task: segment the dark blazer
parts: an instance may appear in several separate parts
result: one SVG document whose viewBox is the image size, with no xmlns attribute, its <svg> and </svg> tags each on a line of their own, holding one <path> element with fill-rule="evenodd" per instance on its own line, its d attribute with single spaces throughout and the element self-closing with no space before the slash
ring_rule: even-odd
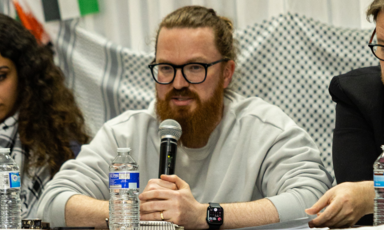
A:
<svg viewBox="0 0 384 230">
<path fill-rule="evenodd" d="M 351 181 L 349 182 L 368 180 L 373 180 L 373 164 L 381 152 L 380 146 L 384 144 L 384 86 L 381 80 L 381 73 L 379 65 L 374 67 L 361 68 L 333 78 L 330 85 L 329 90 L 333 100 L 337 103 L 336 108 L 336 121 L 333 139 L 333 162 L 336 179 L 338 184 L 344 182 Z M 372 215 L 366 215 L 356 224 L 361 225 L 372 225 L 373 219 Z"/>
</svg>

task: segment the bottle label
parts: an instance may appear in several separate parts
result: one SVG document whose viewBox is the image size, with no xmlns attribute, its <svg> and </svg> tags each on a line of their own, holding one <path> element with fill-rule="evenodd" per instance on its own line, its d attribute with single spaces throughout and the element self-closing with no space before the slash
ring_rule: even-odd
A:
<svg viewBox="0 0 384 230">
<path fill-rule="evenodd" d="M 20 176 L 18 171 L 8 171 L 6 172 L 0 172 L 0 189 L 16 188 L 20 188 Z"/>
<path fill-rule="evenodd" d="M 384 189 L 384 175 L 374 175 L 374 187 L 377 188 L 381 188 L 383 187 Z"/>
<path fill-rule="evenodd" d="M 117 172 L 109 173 L 109 187 L 112 188 L 127 188 L 134 189 L 139 188 L 139 172 L 125 171 L 127 172 Z"/>
</svg>

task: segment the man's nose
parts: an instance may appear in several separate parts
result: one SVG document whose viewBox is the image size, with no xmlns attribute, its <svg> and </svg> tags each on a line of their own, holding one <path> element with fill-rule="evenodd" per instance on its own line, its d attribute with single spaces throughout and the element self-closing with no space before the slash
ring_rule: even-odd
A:
<svg viewBox="0 0 384 230">
<path fill-rule="evenodd" d="M 189 86 L 189 84 L 186 80 L 182 74 L 182 70 L 181 69 L 177 69 L 176 71 L 176 75 L 174 80 L 173 83 L 173 87 L 176 89 L 181 89 Z"/>
</svg>

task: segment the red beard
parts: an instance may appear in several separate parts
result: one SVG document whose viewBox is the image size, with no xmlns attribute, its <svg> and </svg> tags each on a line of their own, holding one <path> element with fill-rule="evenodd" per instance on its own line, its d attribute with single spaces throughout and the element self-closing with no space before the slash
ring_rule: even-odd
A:
<svg viewBox="0 0 384 230">
<path fill-rule="evenodd" d="M 224 91 L 223 84 L 223 80 L 221 80 L 216 88 L 212 97 L 207 102 L 201 102 L 201 101 L 197 93 L 190 91 L 187 87 L 180 90 L 173 89 L 166 95 L 165 100 L 160 100 L 157 94 L 157 98 L 156 109 L 159 120 L 172 119 L 176 120 L 182 126 L 182 135 L 180 139 L 184 146 L 192 148 L 204 147 L 207 143 L 210 135 L 218 124 L 222 115 Z M 184 106 L 176 108 L 172 108 L 170 102 L 173 96 L 186 96 L 195 100 L 197 105 L 194 111 L 190 111 L 190 106 Z"/>
</svg>

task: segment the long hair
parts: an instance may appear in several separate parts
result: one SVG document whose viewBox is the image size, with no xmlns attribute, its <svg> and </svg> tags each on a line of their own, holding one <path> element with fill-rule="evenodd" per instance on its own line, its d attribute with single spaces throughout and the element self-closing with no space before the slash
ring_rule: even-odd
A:
<svg viewBox="0 0 384 230">
<path fill-rule="evenodd" d="M 59 171 L 60 167 L 66 160 L 74 158 L 74 154 L 69 145 L 74 142 L 80 145 L 88 142 L 89 138 L 85 129 L 84 120 L 83 116 L 75 101 L 74 97 L 71 91 L 65 87 L 63 74 L 59 68 L 54 65 L 52 51 L 48 48 L 38 43 L 32 34 L 19 23 L 6 15 L 0 14 L 0 53 L 3 57 L 11 60 L 16 66 L 18 78 L 18 88 L 16 104 L 19 112 L 19 126 L 18 130 L 22 144 L 28 149 L 24 164 L 24 172 L 28 172 L 31 167 L 41 167 L 47 164 L 50 167 L 51 177 Z"/>
</svg>

